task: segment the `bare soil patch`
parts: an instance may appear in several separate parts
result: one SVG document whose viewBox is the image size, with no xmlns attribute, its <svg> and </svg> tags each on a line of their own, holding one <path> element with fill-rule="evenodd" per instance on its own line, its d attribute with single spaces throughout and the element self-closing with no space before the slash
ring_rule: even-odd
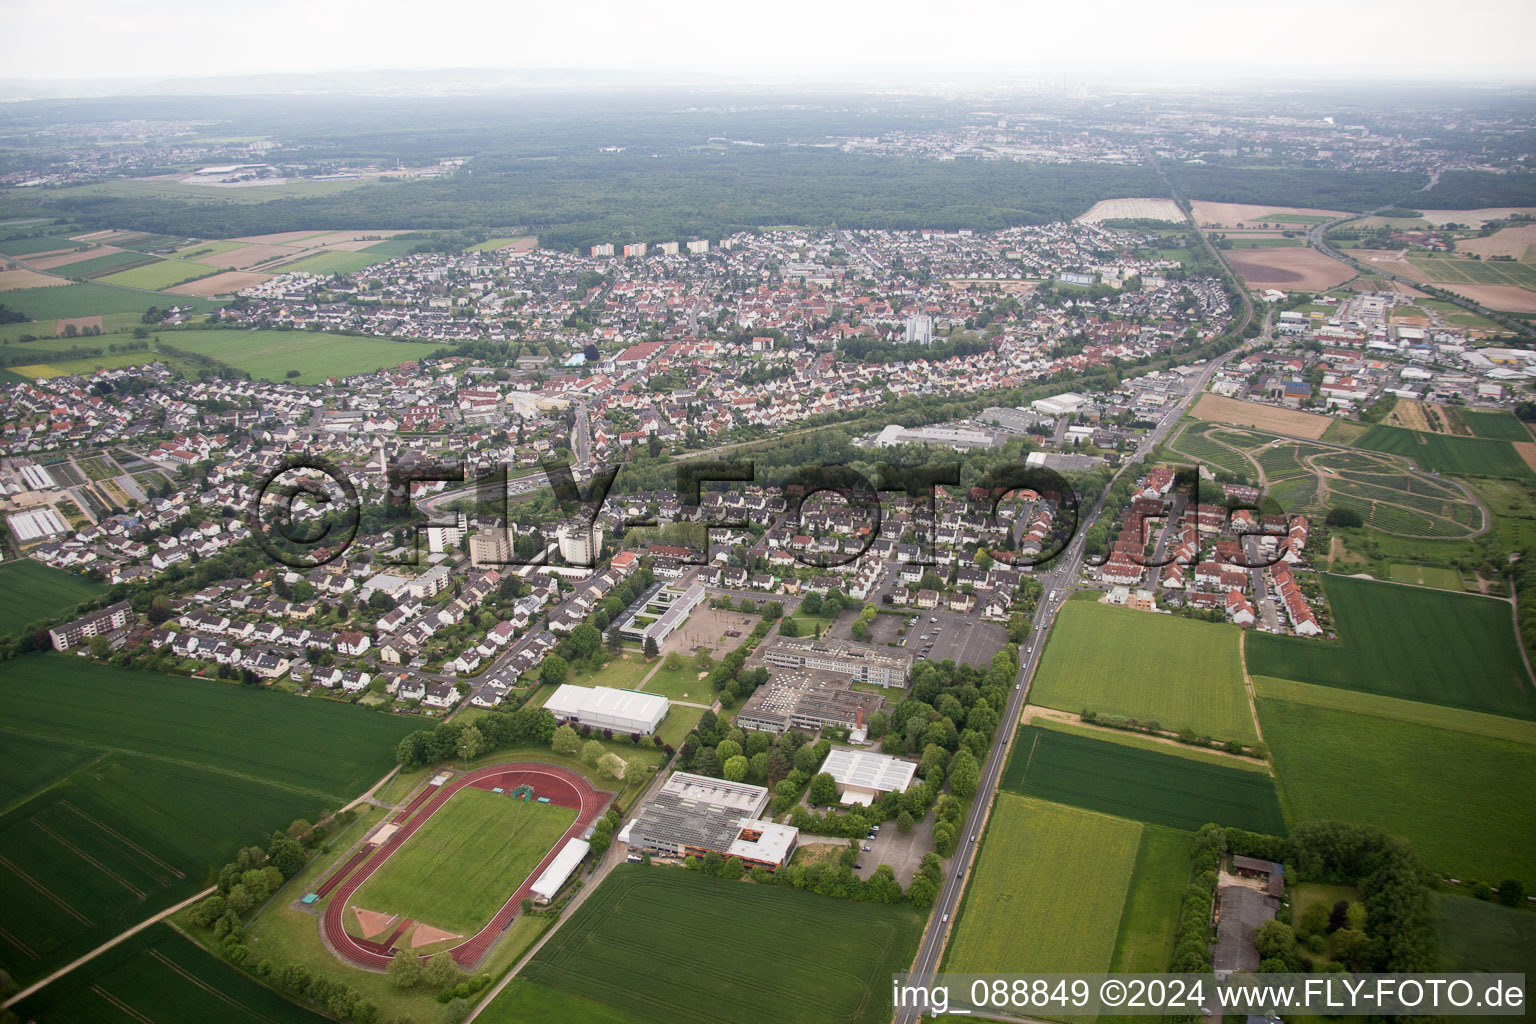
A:
<svg viewBox="0 0 1536 1024">
<path fill-rule="evenodd" d="M 1334 218 L 1348 216 L 1347 212 L 1331 210 L 1235 203 L 1220 203 L 1196 200 L 1192 205 L 1192 212 L 1197 225 L 1204 227 L 1210 225 L 1229 228 L 1239 225 L 1251 226 L 1267 223 L 1287 223 L 1282 219 L 1287 215 Z"/>
<path fill-rule="evenodd" d="M 60 254 L 41 258 L 27 257 L 26 262 L 35 269 L 47 270 L 80 262 L 91 259 L 123 251 L 113 246 L 99 245 L 79 250 L 70 250 Z"/>
<path fill-rule="evenodd" d="M 0 291 L 58 286 L 70 283 L 67 279 L 24 269 L 0 270 Z"/>
<path fill-rule="evenodd" d="M 1223 255 L 1250 287 L 1273 287 L 1285 290 L 1325 290 L 1336 287 L 1357 275 L 1353 268 L 1310 248 L 1290 247 L 1246 250 L 1227 250 Z"/>
<path fill-rule="evenodd" d="M 1532 470 L 1536 472 L 1536 442 L 1511 442 L 1516 450 Z"/>
<path fill-rule="evenodd" d="M 1514 285 L 1477 285 L 1443 284 L 1445 289 L 1470 299 L 1490 309 L 1510 312 L 1529 313 L 1536 313 L 1536 292 Z"/>
<path fill-rule="evenodd" d="M 1504 228 L 1487 237 L 1459 240 L 1456 244 L 1457 250 L 1474 253 L 1485 259 L 1494 256 L 1506 256 L 1522 259 L 1530 248 L 1536 245 L 1536 224 Z"/>
<path fill-rule="evenodd" d="M 1203 394 L 1190 412 L 1197 418 L 1251 427 L 1272 432 L 1313 439 L 1321 438 L 1323 434 L 1334 421 L 1331 417 L 1248 402 L 1211 394 Z"/>
<path fill-rule="evenodd" d="M 302 251 L 296 247 L 265 244 L 249 244 L 222 254 L 208 257 L 202 261 L 214 266 L 233 267 L 240 270 L 245 270 L 259 263 L 281 257 L 292 257 Z"/>
<path fill-rule="evenodd" d="M 1142 219 L 1181 222 L 1184 218 L 1176 203 L 1169 198 L 1123 198 L 1101 200 L 1084 214 L 1077 218 L 1078 222 L 1094 224 L 1111 219 Z"/>
<path fill-rule="evenodd" d="M 182 284 L 165 290 L 170 293 L 206 297 L 235 292 L 269 280 L 275 275 L 256 272 L 234 271 L 221 273 Z"/>
<path fill-rule="evenodd" d="M 1423 219 L 1436 227 L 1449 223 L 1467 224 L 1473 227 L 1480 227 L 1489 220 L 1501 220 L 1520 213 L 1531 214 L 1536 213 L 1536 208 L 1485 208 L 1474 210 L 1421 210 Z"/>
</svg>

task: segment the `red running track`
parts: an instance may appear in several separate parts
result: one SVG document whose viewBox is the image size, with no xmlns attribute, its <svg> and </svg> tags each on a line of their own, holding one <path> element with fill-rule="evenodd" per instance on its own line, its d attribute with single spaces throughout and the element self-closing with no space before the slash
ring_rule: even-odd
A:
<svg viewBox="0 0 1536 1024">
<path fill-rule="evenodd" d="M 473 969 L 515 917 L 522 899 L 528 897 L 532 882 L 545 870 L 565 841 L 582 833 L 595 820 L 612 794 L 595 790 L 586 778 L 568 769 L 541 763 L 509 763 L 485 767 L 455 778 L 434 791 L 424 800 L 418 796 L 406 811 L 415 813 L 332 894 L 320 924 L 328 941 L 338 954 L 360 967 L 380 971 L 387 967 L 392 957 L 375 951 L 376 944 L 349 936 L 343 925 L 346 907 L 354 892 L 455 793 L 467 786 L 487 790 L 498 787 L 508 790 L 524 783 L 533 787 L 536 797 L 548 797 L 551 803 L 578 810 L 576 820 L 481 931 L 447 951 L 461 968 Z"/>
</svg>

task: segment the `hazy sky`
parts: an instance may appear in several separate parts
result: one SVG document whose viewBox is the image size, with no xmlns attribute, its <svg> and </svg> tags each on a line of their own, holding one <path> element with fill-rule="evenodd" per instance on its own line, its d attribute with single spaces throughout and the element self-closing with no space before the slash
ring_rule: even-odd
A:
<svg viewBox="0 0 1536 1024">
<path fill-rule="evenodd" d="M 544 0 L 146 0 L 0 0 L 0 26 L 8 40 L 3 78 L 165 77 L 401 68 L 575 68 L 720 74 L 749 79 L 864 76 L 900 81 L 1051 72 L 1165 74 L 1170 78 L 1236 73 L 1246 76 L 1535 77 L 1536 0 L 1292 0 L 1288 4 L 1247 0 L 1050 0 L 882 0 L 876 3 L 809 0 L 745 3 L 728 0 Z"/>
</svg>

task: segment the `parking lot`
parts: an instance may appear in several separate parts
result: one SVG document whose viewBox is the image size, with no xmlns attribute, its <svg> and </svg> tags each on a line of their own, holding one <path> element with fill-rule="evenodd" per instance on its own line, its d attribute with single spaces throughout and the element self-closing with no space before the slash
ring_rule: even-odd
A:
<svg viewBox="0 0 1536 1024">
<path fill-rule="evenodd" d="M 919 866 L 923 855 L 933 850 L 931 834 L 935 814 L 931 809 L 923 820 L 915 825 L 910 832 L 903 833 L 890 821 L 883 823 L 874 840 L 859 838 L 861 850 L 858 862 L 863 867 L 856 872 L 861 879 L 869 879 L 880 864 L 888 864 L 894 869 L 896 880 L 904 887 L 909 885 Z M 871 846 L 871 851 L 862 851 L 863 846 Z"/>
<path fill-rule="evenodd" d="M 919 660 L 938 662 L 948 659 L 982 669 L 990 666 L 993 655 L 1003 647 L 1007 639 L 1006 631 L 1000 624 L 987 622 L 972 614 L 933 610 L 912 612 L 920 619 L 915 626 L 909 627 L 906 647 Z M 933 646 L 924 653 L 924 649 L 930 642 Z"/>
</svg>

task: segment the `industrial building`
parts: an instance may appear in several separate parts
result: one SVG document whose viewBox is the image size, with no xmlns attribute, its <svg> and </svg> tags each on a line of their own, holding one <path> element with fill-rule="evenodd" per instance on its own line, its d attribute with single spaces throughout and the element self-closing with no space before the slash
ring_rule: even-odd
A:
<svg viewBox="0 0 1536 1024">
<path fill-rule="evenodd" d="M 888 792 L 903 792 L 910 786 L 919 766 L 913 762 L 869 751 L 840 748 L 834 748 L 828 754 L 820 770 L 833 776 L 841 803 L 867 805 Z"/>
<path fill-rule="evenodd" d="M 535 902 L 541 904 L 550 902 L 591 849 L 590 843 L 580 838 L 571 838 L 560 850 L 548 866 L 531 885 L 530 889 Z"/>
<path fill-rule="evenodd" d="M 666 698 L 658 695 L 604 687 L 585 687 L 562 683 L 544 705 L 559 722 L 572 722 L 598 729 L 608 729 L 615 732 L 634 734 L 652 734 L 666 715 L 669 706 Z"/>
<path fill-rule="evenodd" d="M 753 692 L 737 715 L 736 724 L 742 728 L 782 734 L 791 727 L 814 731 L 830 724 L 854 730 L 865 725 L 873 714 L 883 708 L 885 701 L 880 694 L 851 689 L 848 676 L 838 673 L 810 671 L 779 671 Z"/>
<path fill-rule="evenodd" d="M 905 686 L 913 661 L 911 653 L 895 649 L 827 638 L 787 637 L 775 635 L 761 647 L 763 663 L 773 667 L 831 672 L 849 676 L 858 681 L 884 686 Z"/>
<path fill-rule="evenodd" d="M 653 799 L 642 806 L 616 837 L 632 851 L 668 857 L 702 857 L 711 852 L 740 859 L 749 867 L 762 867 L 771 872 L 790 861 L 798 841 L 798 829 L 759 818 L 769 801 L 767 788 L 683 772 L 673 773 Z"/>
<path fill-rule="evenodd" d="M 874 440 L 874 445 L 881 448 L 901 444 L 919 444 L 947 446 L 957 451 L 965 451 L 970 449 L 1000 447 L 1006 438 L 999 432 L 975 427 L 949 426 L 927 426 L 910 428 L 895 424 L 884 427 Z"/>
</svg>

